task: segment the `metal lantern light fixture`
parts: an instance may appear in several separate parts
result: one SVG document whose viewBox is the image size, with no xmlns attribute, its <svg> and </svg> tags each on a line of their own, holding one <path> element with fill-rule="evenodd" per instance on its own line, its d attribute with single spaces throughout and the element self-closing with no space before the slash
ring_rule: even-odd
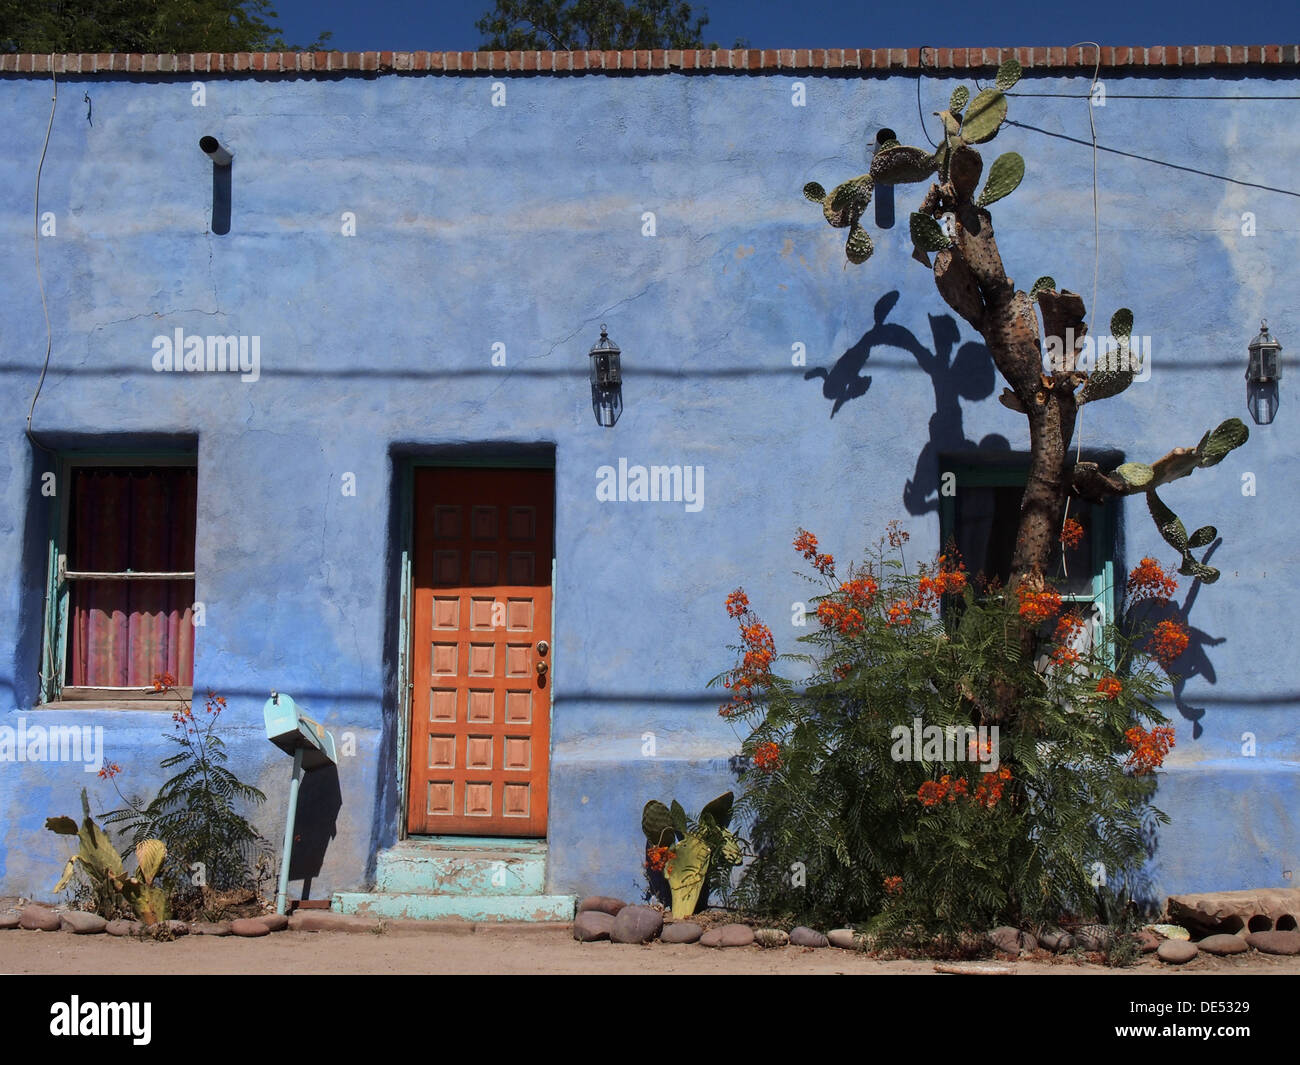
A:
<svg viewBox="0 0 1300 1065">
<path fill-rule="evenodd" d="M 593 408 L 598 424 L 604 427 L 613 427 L 622 411 L 622 400 L 621 349 L 609 338 L 606 326 L 602 322 L 600 338 L 589 352 L 589 373 Z"/>
<path fill-rule="evenodd" d="M 1253 384 L 1265 384 L 1278 380 L 1281 376 L 1280 353 L 1282 349 L 1281 344 L 1270 336 L 1266 320 L 1261 320 L 1261 332 L 1249 344 L 1249 360 L 1246 378 Z"/>
<path fill-rule="evenodd" d="M 1248 410 L 1256 424 L 1266 425 L 1271 423 L 1279 406 L 1278 382 L 1282 374 L 1280 354 L 1282 350 L 1281 344 L 1270 336 L 1266 320 L 1262 320 L 1260 332 L 1248 345 L 1249 357 L 1246 373 Z"/>
</svg>

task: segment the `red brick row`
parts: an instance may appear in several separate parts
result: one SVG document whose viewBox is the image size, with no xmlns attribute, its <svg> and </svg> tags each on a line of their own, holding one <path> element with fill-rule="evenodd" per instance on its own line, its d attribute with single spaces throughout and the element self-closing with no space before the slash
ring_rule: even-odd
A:
<svg viewBox="0 0 1300 1065">
<path fill-rule="evenodd" d="M 0 73 L 43 73 L 88 74 L 111 72 L 170 73 L 229 73 L 252 72 L 293 73 L 326 71 L 463 73 L 486 72 L 566 73 L 592 71 L 750 71 L 914 70 L 922 65 L 920 49 L 890 49 L 670 50 L 546 52 L 391 52 L 208 53 L 173 55 L 134 54 L 0 55 Z M 1103 68 L 1153 68 L 1298 64 L 1298 45 L 1100 47 L 1100 63 Z M 931 70 L 959 70 L 994 66 L 1013 55 L 1027 69 L 1092 68 L 1098 59 L 1097 49 L 1087 47 L 927 48 L 924 65 Z"/>
</svg>

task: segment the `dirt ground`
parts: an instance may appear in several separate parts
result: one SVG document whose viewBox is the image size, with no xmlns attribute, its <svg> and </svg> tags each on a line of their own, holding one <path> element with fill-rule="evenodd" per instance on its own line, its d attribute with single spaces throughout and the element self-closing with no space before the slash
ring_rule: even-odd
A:
<svg viewBox="0 0 1300 1065">
<path fill-rule="evenodd" d="M 508 974 L 689 974 L 812 975 L 853 974 L 934 975 L 936 962 L 874 959 L 836 948 L 764 950 L 758 947 L 710 949 L 694 945 L 625 946 L 608 943 L 578 944 L 567 924 L 529 927 L 457 926 L 436 930 L 347 933 L 282 932 L 258 939 L 220 938 L 189 936 L 167 943 L 97 935 L 89 936 L 16 930 L 0 932 L 0 975 L 195 974 L 230 975 L 253 974 Z M 1071 960 L 982 961 L 956 964 L 970 968 L 987 967 L 1010 968 L 1018 975 L 1094 975 L 1300 974 L 1300 957 L 1276 957 L 1253 952 L 1229 958 L 1202 956 L 1183 966 L 1166 966 L 1150 956 L 1122 971 Z"/>
</svg>

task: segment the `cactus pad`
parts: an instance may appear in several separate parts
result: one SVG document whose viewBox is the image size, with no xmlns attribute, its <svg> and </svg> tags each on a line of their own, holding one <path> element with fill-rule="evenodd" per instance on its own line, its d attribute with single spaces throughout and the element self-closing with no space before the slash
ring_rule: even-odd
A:
<svg viewBox="0 0 1300 1065">
<path fill-rule="evenodd" d="M 1036 280 L 1031 287 L 1029 295 L 1031 300 L 1037 300 L 1039 293 L 1045 291 L 1056 291 L 1056 281 L 1050 276 L 1044 275 Z"/>
<path fill-rule="evenodd" d="M 982 143 L 992 139 L 996 134 L 1007 113 L 1007 99 L 999 89 L 984 89 L 971 102 L 965 114 L 961 129 L 961 137 L 967 143 Z"/>
<path fill-rule="evenodd" d="M 1110 331 L 1113 338 L 1125 338 L 1131 336 L 1133 324 L 1133 314 L 1129 308 L 1120 308 L 1113 315 L 1110 322 Z"/>
<path fill-rule="evenodd" d="M 1154 477 L 1154 472 L 1150 466 L 1142 463 L 1129 462 L 1119 465 L 1114 472 L 1119 475 L 1130 488 L 1139 489 L 1143 488 L 1150 484 Z"/>
<path fill-rule="evenodd" d="M 1240 419 L 1233 418 L 1225 421 L 1204 437 L 1197 448 L 1198 466 L 1204 468 L 1218 464 L 1230 451 L 1243 445 L 1249 437 L 1249 430 Z"/>
<path fill-rule="evenodd" d="M 826 196 L 826 192 L 823 186 L 816 182 L 809 182 L 803 188 L 803 195 L 811 201 L 821 204 L 824 200 Z"/>
<path fill-rule="evenodd" d="M 1188 544 L 1189 548 L 1196 548 L 1208 546 L 1217 536 L 1217 531 L 1216 527 L 1207 525 L 1197 529 L 1193 532 L 1189 538 Z"/>
<path fill-rule="evenodd" d="M 914 245 L 922 251 L 939 251 L 951 247 L 951 241 L 937 221 L 930 216 L 913 212 L 910 216 L 910 232 Z"/>
<path fill-rule="evenodd" d="M 874 246 L 868 233 L 858 225 L 854 225 L 850 230 L 845 250 L 847 259 L 854 264 L 864 263 L 873 254 Z"/>
<path fill-rule="evenodd" d="M 878 151 L 873 158 L 870 169 L 870 176 L 877 184 L 890 185 L 926 181 L 936 168 L 938 164 L 932 155 L 917 147 L 899 145 Z"/>
<path fill-rule="evenodd" d="M 951 155 L 948 170 L 949 178 L 958 196 L 965 200 L 970 200 L 977 186 L 983 169 L 983 162 L 979 154 L 975 149 L 961 144 Z"/>
<path fill-rule="evenodd" d="M 1016 59 L 1010 57 L 999 65 L 995 80 L 998 89 L 1008 90 L 1014 86 L 1020 79 L 1022 75 L 1022 67 Z"/>
<path fill-rule="evenodd" d="M 970 98 L 969 90 L 966 86 L 962 85 L 953 90 L 949 103 L 949 110 L 953 112 L 961 112 L 966 106 Z"/>
<path fill-rule="evenodd" d="M 1017 188 L 1023 178 L 1025 166 L 1023 158 L 1017 153 L 1009 152 L 998 157 L 991 166 L 984 189 L 976 204 L 981 207 L 987 206 L 1007 196 Z"/>
<path fill-rule="evenodd" d="M 823 201 L 823 209 L 824 215 L 829 224 L 837 228 L 851 227 L 855 225 L 870 202 L 873 185 L 870 175 L 862 175 L 837 186 Z"/>
</svg>

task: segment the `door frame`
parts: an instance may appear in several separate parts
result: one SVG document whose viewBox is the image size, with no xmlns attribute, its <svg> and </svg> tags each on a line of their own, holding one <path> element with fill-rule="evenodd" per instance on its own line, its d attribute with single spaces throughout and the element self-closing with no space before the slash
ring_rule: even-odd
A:
<svg viewBox="0 0 1300 1065">
<path fill-rule="evenodd" d="M 523 452 L 460 451 L 400 457 L 400 534 L 401 532 L 398 606 L 399 614 L 397 656 L 396 749 L 398 784 L 397 839 L 432 838 L 408 833 L 410 712 L 412 688 L 413 618 L 414 577 L 413 570 L 415 471 L 422 468 L 538 469 L 557 471 L 553 445 L 548 445 L 549 450 L 539 451 L 535 447 Z M 547 753 L 548 792 L 554 742 L 553 726 L 555 638 L 557 539 L 553 534 L 551 569 L 551 615 L 552 683 L 547 685 L 548 699 L 547 705 L 549 745 Z M 558 526 L 558 508 L 552 507 L 553 533 Z M 558 504 L 558 477 L 552 476 L 553 493 Z M 483 837 L 524 842 L 528 837 Z"/>
</svg>

